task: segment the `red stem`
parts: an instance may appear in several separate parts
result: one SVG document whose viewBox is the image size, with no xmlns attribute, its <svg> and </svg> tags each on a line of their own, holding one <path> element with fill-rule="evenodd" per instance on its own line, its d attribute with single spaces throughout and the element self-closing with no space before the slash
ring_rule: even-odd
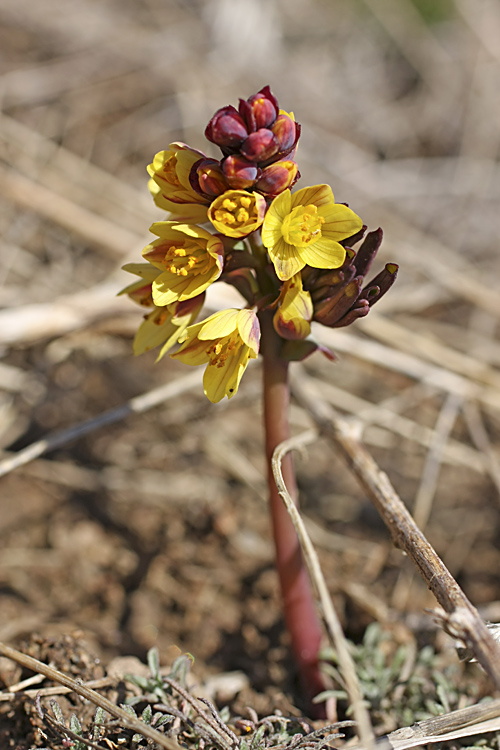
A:
<svg viewBox="0 0 500 750">
<path fill-rule="evenodd" d="M 311 586 L 303 560 L 297 536 L 283 502 L 278 493 L 271 468 L 271 457 L 277 445 L 290 437 L 288 416 L 290 395 L 288 380 L 289 363 L 279 356 L 281 342 L 272 325 L 272 315 L 268 310 L 259 314 L 262 334 L 261 351 L 263 358 L 264 384 L 264 416 L 266 451 L 270 496 L 270 507 L 276 553 L 276 563 L 283 601 L 285 620 L 291 639 L 292 650 L 299 672 L 309 711 L 314 718 L 325 718 L 324 704 L 312 704 L 312 698 L 325 689 L 325 683 L 318 664 L 318 654 L 322 637 L 322 630 L 317 614 Z M 290 495 L 297 503 L 297 487 L 291 454 L 287 454 L 282 465 L 283 476 Z"/>
</svg>

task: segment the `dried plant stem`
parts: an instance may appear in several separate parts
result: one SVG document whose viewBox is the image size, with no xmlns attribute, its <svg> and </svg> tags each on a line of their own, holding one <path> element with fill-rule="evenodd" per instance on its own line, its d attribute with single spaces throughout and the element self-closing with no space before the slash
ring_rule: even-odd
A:
<svg viewBox="0 0 500 750">
<path fill-rule="evenodd" d="M 380 514 L 391 534 L 395 546 L 405 551 L 412 560 L 446 614 L 442 617 L 444 627 L 450 634 L 464 642 L 491 678 L 496 688 L 500 690 L 500 647 L 494 639 L 476 610 L 467 598 L 455 580 L 416 524 L 392 486 L 386 474 L 381 471 L 372 458 L 356 437 L 357 425 L 337 418 L 333 410 L 307 387 L 307 377 L 293 379 L 293 393 L 308 410 L 319 428 L 324 435 L 334 441 Z"/>
<path fill-rule="evenodd" d="M 0 462 L 0 477 L 59 447 L 66 445 L 71 441 L 88 434 L 104 426 L 115 423 L 134 413 L 142 413 L 167 400 L 175 397 L 199 385 L 201 378 L 201 373 L 197 370 L 173 381 L 131 399 L 124 404 L 65 430 L 51 433 L 44 438 L 33 443 L 16 453 L 9 456 Z"/>
<path fill-rule="evenodd" d="M 317 431 L 312 431 L 290 439 L 278 446 L 274 452 L 272 459 L 273 474 L 281 498 L 291 519 L 298 537 L 310 578 L 315 588 L 321 607 L 327 632 L 332 646 L 337 652 L 339 663 L 353 710 L 361 742 L 367 749 L 374 746 L 374 735 L 368 711 L 363 701 L 363 697 L 349 648 L 330 596 L 320 567 L 319 560 L 299 512 L 288 491 L 282 475 L 282 465 L 290 451 L 317 439 Z"/>
<path fill-rule="evenodd" d="M 161 747 L 167 750 L 179 750 L 179 745 L 174 741 L 143 722 L 126 711 L 79 682 L 51 667 L 0 642 L 0 655 L 7 658 L 36 673 L 42 674 L 69 689 L 102 709 L 118 720 L 125 727 L 155 742 Z"/>
<path fill-rule="evenodd" d="M 324 704 L 311 704 L 313 697 L 325 689 L 325 684 L 319 668 L 318 656 L 322 635 L 322 629 L 316 611 L 314 598 L 295 529 L 277 489 L 272 470 L 271 461 L 274 451 L 279 444 L 290 437 L 288 418 L 289 402 L 288 363 L 279 356 L 280 341 L 274 330 L 270 313 L 264 312 L 260 314 L 262 334 L 261 351 L 263 355 L 265 441 L 270 495 L 270 508 L 276 554 L 276 563 L 283 601 L 285 620 L 291 639 L 292 650 L 301 678 L 304 692 L 309 704 L 309 710 L 319 718 L 325 718 Z M 297 499 L 297 489 L 291 455 L 286 455 L 282 469 L 286 484 L 295 503 Z"/>
</svg>

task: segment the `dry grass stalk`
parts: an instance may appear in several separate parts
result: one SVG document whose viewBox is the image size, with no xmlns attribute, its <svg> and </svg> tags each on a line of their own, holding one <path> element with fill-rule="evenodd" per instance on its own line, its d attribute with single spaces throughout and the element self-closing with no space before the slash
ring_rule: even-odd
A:
<svg viewBox="0 0 500 750">
<path fill-rule="evenodd" d="M 0 642 L 0 655 L 14 661 L 24 667 L 59 683 L 102 709 L 118 720 L 123 726 L 132 730 L 155 742 L 167 750 L 178 750 L 178 744 L 116 705 L 92 689 L 86 686 L 48 665 L 43 663 Z"/>
<path fill-rule="evenodd" d="M 311 581 L 316 591 L 327 631 L 332 647 L 336 650 L 357 725 L 361 742 L 367 748 L 372 748 L 374 743 L 374 735 L 369 714 L 363 700 L 362 694 L 355 668 L 344 633 L 334 607 L 320 566 L 318 557 L 300 514 L 287 489 L 282 475 L 281 464 L 284 457 L 292 450 L 303 446 L 316 439 L 317 435 L 316 431 L 310 431 L 281 443 L 274 452 L 272 459 L 272 467 L 275 481 L 280 495 L 284 503 L 296 530 Z"/>
<path fill-rule="evenodd" d="M 307 378 L 293 378 L 292 387 L 295 396 L 309 411 L 322 433 L 339 447 L 351 470 L 362 485 L 390 531 L 394 545 L 408 554 L 446 614 L 441 617 L 445 630 L 465 643 L 491 678 L 496 688 L 500 690 L 500 646 L 494 639 L 476 610 L 467 598 L 418 527 L 391 485 L 387 475 L 382 472 L 356 437 L 360 427 L 336 418 L 333 411 L 326 403 L 319 400 L 308 384 Z"/>
<path fill-rule="evenodd" d="M 134 413 L 141 413 L 167 400 L 196 387 L 200 384 L 201 373 L 196 370 L 172 382 L 154 389 L 133 399 L 117 408 L 103 413 L 97 417 L 81 423 L 67 430 L 51 434 L 13 455 L 0 462 L 0 477 L 19 467 L 70 441 L 87 434 L 99 428 L 116 422 Z"/>
</svg>

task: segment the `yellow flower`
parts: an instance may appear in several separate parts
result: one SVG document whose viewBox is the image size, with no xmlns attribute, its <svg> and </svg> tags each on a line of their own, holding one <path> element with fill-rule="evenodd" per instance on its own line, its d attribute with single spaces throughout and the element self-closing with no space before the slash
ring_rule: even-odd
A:
<svg viewBox="0 0 500 750">
<path fill-rule="evenodd" d="M 168 350 L 177 342 L 179 337 L 196 319 L 204 303 L 204 294 L 184 302 L 177 302 L 163 307 L 153 304 L 152 284 L 161 272 L 149 264 L 129 263 L 122 269 L 141 277 L 139 281 L 135 282 L 120 291 L 119 295 L 126 294 L 141 306 L 152 307 L 152 311 L 145 316 L 134 338 L 133 349 L 135 355 L 141 354 L 163 344 L 157 359 L 161 359 Z"/>
<path fill-rule="evenodd" d="M 140 277 L 139 281 L 134 282 L 123 289 L 118 294 L 118 296 L 126 294 L 135 302 L 141 306 L 148 307 L 152 307 L 154 303 L 152 296 L 152 283 L 161 272 L 147 263 L 130 263 L 123 266 L 122 269 L 130 273 L 132 273 Z"/>
<path fill-rule="evenodd" d="M 190 365 L 208 364 L 203 381 L 205 394 L 211 402 L 217 403 L 226 395 L 229 399 L 237 392 L 240 381 L 250 359 L 258 356 L 260 336 L 260 326 L 256 313 L 251 310 L 228 309 L 214 314 L 205 320 L 188 328 L 180 339 L 181 343 L 179 350 L 170 356 Z"/>
<path fill-rule="evenodd" d="M 153 310 L 146 316 L 136 333 L 133 344 L 133 351 L 136 356 L 162 345 L 156 361 L 161 359 L 167 352 L 179 339 L 185 331 L 195 320 L 203 305 L 205 294 L 184 302 L 178 302 L 162 307 L 154 306 Z"/>
<path fill-rule="evenodd" d="M 345 258 L 345 249 L 338 242 L 353 235 L 362 228 L 362 221 L 351 209 L 343 205 L 335 203 L 331 188 L 327 185 L 319 185 L 298 190 L 292 195 L 290 190 L 286 190 L 274 199 L 266 214 L 262 230 L 262 240 L 268 252 L 280 280 L 288 280 L 307 265 L 317 268 L 331 269 L 341 266 Z"/>
<path fill-rule="evenodd" d="M 191 187 L 189 176 L 192 167 L 198 160 L 207 158 L 204 154 L 182 143 L 171 143 L 168 150 L 157 153 L 147 169 L 151 178 L 148 185 L 157 206 L 172 213 L 186 221 L 199 222 L 206 222 L 208 201 Z"/>
<path fill-rule="evenodd" d="M 266 208 L 266 202 L 264 197 L 257 193 L 251 193 L 244 190 L 229 190 L 218 196 L 211 204 L 207 216 L 219 233 L 234 238 L 240 238 L 246 236 L 260 227 L 264 219 Z"/>
<path fill-rule="evenodd" d="M 170 304 L 176 301 L 183 301 L 199 295 L 221 275 L 224 261 L 224 249 L 221 239 L 198 226 L 173 222 L 156 222 L 151 227 L 151 231 L 159 237 L 143 250 L 143 257 L 160 272 L 151 284 L 154 304 L 161 306 Z"/>
<path fill-rule="evenodd" d="M 273 318 L 274 327 L 278 334 L 283 338 L 291 340 L 302 339 L 306 338 L 310 333 L 311 328 L 310 324 L 313 314 L 313 305 L 309 292 L 303 290 L 301 275 L 298 273 L 289 280 L 284 283 L 280 296 L 281 303 Z"/>
</svg>

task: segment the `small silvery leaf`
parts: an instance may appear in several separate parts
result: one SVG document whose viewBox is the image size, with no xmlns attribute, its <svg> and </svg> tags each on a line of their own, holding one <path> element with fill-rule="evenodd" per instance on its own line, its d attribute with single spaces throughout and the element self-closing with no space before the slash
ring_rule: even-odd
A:
<svg viewBox="0 0 500 750">
<path fill-rule="evenodd" d="M 475 658 L 471 649 L 464 647 L 461 643 L 456 646 L 457 653 L 460 661 L 464 661 L 477 662 L 477 659 Z M 500 643 L 500 623 L 485 623 L 488 629 L 496 641 Z"/>
</svg>

